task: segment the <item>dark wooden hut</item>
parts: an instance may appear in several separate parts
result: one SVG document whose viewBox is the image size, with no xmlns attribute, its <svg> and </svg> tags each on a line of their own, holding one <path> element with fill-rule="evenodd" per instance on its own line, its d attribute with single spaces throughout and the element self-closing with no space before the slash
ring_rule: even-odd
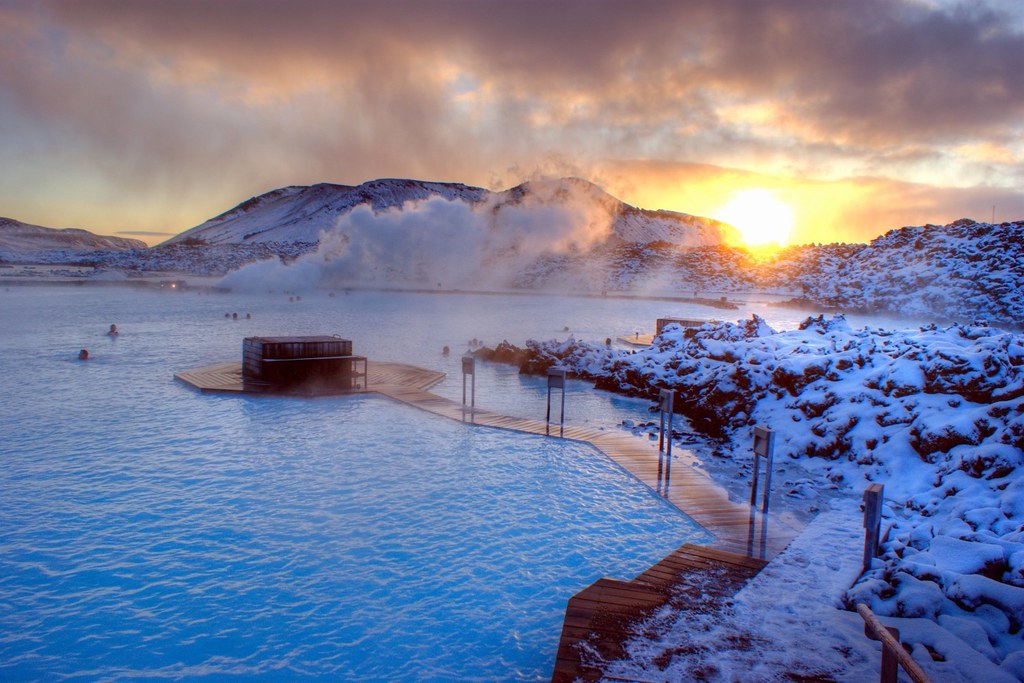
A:
<svg viewBox="0 0 1024 683">
<path fill-rule="evenodd" d="M 292 389 L 306 388 L 311 390 L 324 389 L 348 391 L 366 388 L 366 357 L 353 355 L 352 340 L 326 336 L 273 337 L 246 337 L 243 342 L 243 381 L 247 383 L 270 385 L 274 387 Z"/>
</svg>

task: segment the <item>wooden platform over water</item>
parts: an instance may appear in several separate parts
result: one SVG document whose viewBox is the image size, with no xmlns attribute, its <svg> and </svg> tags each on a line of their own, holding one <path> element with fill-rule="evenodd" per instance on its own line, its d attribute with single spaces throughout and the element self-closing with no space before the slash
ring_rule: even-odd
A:
<svg viewBox="0 0 1024 683">
<path fill-rule="evenodd" d="M 642 347 L 647 347 L 652 344 L 655 335 L 651 334 L 638 334 L 640 335 L 622 336 L 617 337 L 617 341 L 631 346 Z"/>
<path fill-rule="evenodd" d="M 600 679 L 600 672 L 587 661 L 586 653 L 597 653 L 606 660 L 615 658 L 639 618 L 669 600 L 670 588 L 689 572 L 715 567 L 719 577 L 711 590 L 730 596 L 795 537 L 799 530 L 773 515 L 761 515 L 747 504 L 730 500 L 727 490 L 689 465 L 693 457 L 684 449 L 678 449 L 671 459 L 660 453 L 655 444 L 626 433 L 570 424 L 562 428 L 537 420 L 513 417 L 478 408 L 473 409 L 429 391 L 445 374 L 407 364 L 369 362 L 367 385 L 358 392 L 379 394 L 437 415 L 475 425 L 584 442 L 598 449 L 714 535 L 709 545 L 686 544 L 631 581 L 602 578 L 572 598 L 568 604 L 553 680 Z M 243 384 L 241 363 L 230 362 L 176 374 L 175 378 L 206 393 L 261 393 Z"/>
<path fill-rule="evenodd" d="M 366 385 L 355 391 L 333 391 L 329 388 L 284 390 L 257 383 L 244 382 L 241 362 L 232 361 L 181 372 L 176 374 L 175 379 L 205 393 L 240 394 L 275 394 L 305 396 L 312 395 L 332 395 L 376 391 L 376 387 L 404 387 L 420 390 L 425 390 L 435 385 L 445 377 L 445 373 L 429 370 L 406 364 L 379 362 L 368 363 L 368 375 Z"/>
<path fill-rule="evenodd" d="M 567 683 L 578 680 L 595 681 L 603 679 L 602 663 L 622 659 L 626 654 L 624 646 L 628 639 L 638 634 L 637 625 L 644 617 L 670 601 L 684 608 L 691 605 L 699 609 L 720 606 L 724 599 L 732 596 L 768 562 L 692 544 L 686 544 L 629 582 L 603 578 L 572 597 L 568 602 L 552 677 L 553 683 Z"/>
<path fill-rule="evenodd" d="M 753 515 L 749 505 L 731 501 L 726 490 L 709 478 L 686 465 L 686 450 L 677 450 L 670 462 L 659 453 L 655 445 L 624 432 L 569 425 L 562 430 L 556 425 L 548 425 L 543 421 L 512 417 L 481 409 L 471 410 L 454 401 L 424 390 L 405 386 L 371 384 L 371 390 L 435 414 L 472 424 L 573 440 L 591 444 L 716 536 L 710 546 L 723 550 L 761 558 L 771 558 L 781 551 L 798 532 L 791 525 L 770 515 L 766 519 L 758 513 Z"/>
</svg>

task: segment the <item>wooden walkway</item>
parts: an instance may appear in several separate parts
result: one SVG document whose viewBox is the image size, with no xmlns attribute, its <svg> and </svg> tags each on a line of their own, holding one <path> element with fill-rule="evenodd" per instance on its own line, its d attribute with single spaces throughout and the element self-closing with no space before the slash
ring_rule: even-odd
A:
<svg viewBox="0 0 1024 683">
<path fill-rule="evenodd" d="M 616 337 L 618 341 L 631 346 L 644 347 L 650 346 L 652 344 L 655 335 L 651 334 L 639 334 L 641 335 L 625 336 Z"/>
<path fill-rule="evenodd" d="M 576 594 L 568 602 L 552 677 L 553 683 L 568 683 L 575 680 L 596 681 L 603 678 L 602 663 L 618 660 L 626 656 L 625 641 L 637 634 L 636 625 L 639 620 L 671 600 L 675 603 L 698 605 L 702 608 L 719 605 L 738 590 L 765 565 L 766 561 L 695 545 L 686 544 L 629 582 L 603 578 Z M 684 575 L 695 575 L 704 572 L 700 580 L 680 583 Z"/>
<path fill-rule="evenodd" d="M 685 449 L 678 449 L 669 460 L 653 443 L 624 432 L 569 425 L 562 428 L 537 420 L 518 418 L 467 406 L 429 391 L 445 374 L 403 364 L 369 362 L 367 387 L 358 392 L 377 393 L 436 415 L 470 424 L 584 442 L 598 449 L 715 536 L 707 546 L 684 545 L 630 582 L 602 578 L 569 600 L 553 680 L 596 680 L 601 674 L 589 659 L 594 654 L 605 661 L 614 659 L 632 633 L 636 621 L 669 599 L 670 591 L 687 573 L 715 567 L 718 577 L 711 591 L 730 596 L 795 537 L 798 530 L 772 515 L 763 516 L 745 503 L 732 501 L 725 489 L 687 464 L 691 457 Z M 207 393 L 254 393 L 242 383 L 241 362 L 223 363 L 177 374 L 176 379 Z"/>
<path fill-rule="evenodd" d="M 437 415 L 476 425 L 568 439 L 589 444 L 601 451 L 657 493 L 668 500 L 715 536 L 710 546 L 718 549 L 765 559 L 769 559 L 779 553 L 797 533 L 796 529 L 771 515 L 766 519 L 754 512 L 748 504 L 731 501 L 726 490 L 708 477 L 686 465 L 687 452 L 679 448 L 670 460 L 658 452 L 656 445 L 624 432 L 603 430 L 590 427 L 567 425 L 562 431 L 557 424 L 548 425 L 542 421 L 512 417 L 478 408 L 472 410 L 457 402 L 422 389 L 402 385 L 370 383 L 370 390 Z"/>
<path fill-rule="evenodd" d="M 597 448 L 716 536 L 709 546 L 684 545 L 631 581 L 602 578 L 569 599 L 551 680 L 559 683 L 577 680 L 594 681 L 602 679 L 601 662 L 613 661 L 624 654 L 624 643 L 636 634 L 636 623 L 666 602 L 691 573 L 714 569 L 711 579 L 701 583 L 700 594 L 692 596 L 695 600 L 720 599 L 733 595 L 795 537 L 797 530 L 770 515 L 764 518 L 747 504 L 732 502 L 723 488 L 686 464 L 687 451 L 676 452 L 671 460 L 659 453 L 655 445 L 625 433 L 571 425 L 563 427 L 467 407 L 422 389 L 398 385 L 371 386 L 376 392 L 426 411 L 466 423 L 581 441 Z"/>
<path fill-rule="evenodd" d="M 358 391 L 377 393 L 437 415 L 476 425 L 568 439 L 591 444 L 716 536 L 709 546 L 723 550 L 769 559 L 779 552 L 798 531 L 772 515 L 764 519 L 746 504 L 732 501 L 724 488 L 686 464 L 690 454 L 684 449 L 677 449 L 670 460 L 659 453 L 655 444 L 618 430 L 611 431 L 584 426 L 566 425 L 561 431 L 557 424 L 548 425 L 543 421 L 513 417 L 478 408 L 474 410 L 427 390 L 445 378 L 443 373 L 398 363 L 368 362 L 368 386 Z M 227 362 L 175 374 L 176 379 L 201 391 L 209 393 L 262 393 L 267 389 L 243 384 L 241 362 Z"/>
</svg>

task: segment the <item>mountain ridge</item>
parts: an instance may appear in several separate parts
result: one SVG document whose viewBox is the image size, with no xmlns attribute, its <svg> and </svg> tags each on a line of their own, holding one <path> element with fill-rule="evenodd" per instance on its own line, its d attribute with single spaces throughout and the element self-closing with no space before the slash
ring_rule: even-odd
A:
<svg viewBox="0 0 1024 683">
<path fill-rule="evenodd" d="M 621 201 L 590 181 L 577 178 L 527 181 L 506 190 L 496 191 L 464 184 L 399 178 L 380 178 L 354 186 L 329 183 L 284 186 L 250 198 L 214 217 L 165 241 L 160 246 L 191 241 L 212 244 L 259 242 L 318 242 L 321 234 L 334 230 L 338 220 L 359 206 L 366 204 L 375 214 L 436 198 L 461 202 L 484 211 L 489 210 L 496 214 L 531 202 L 539 206 L 576 204 L 582 208 L 598 207 L 608 213 L 614 243 L 665 241 L 682 247 L 709 246 L 737 239 L 733 227 L 712 219 L 679 212 L 641 209 Z"/>
<path fill-rule="evenodd" d="M 47 251 L 68 250 L 126 250 L 146 248 L 146 244 L 140 240 L 110 236 L 99 235 L 80 228 L 51 228 L 22 222 L 12 218 L 0 217 L 0 254 L 30 254 Z"/>
</svg>

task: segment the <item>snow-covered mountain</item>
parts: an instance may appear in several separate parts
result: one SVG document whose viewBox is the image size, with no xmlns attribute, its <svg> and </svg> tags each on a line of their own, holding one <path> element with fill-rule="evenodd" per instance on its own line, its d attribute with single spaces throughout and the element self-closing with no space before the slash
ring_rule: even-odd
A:
<svg viewBox="0 0 1024 683">
<path fill-rule="evenodd" d="M 865 244 L 807 245 L 787 248 L 768 258 L 734 246 L 734 228 L 710 219 L 667 211 L 649 211 L 625 204 L 589 181 L 571 178 L 527 182 L 499 193 L 462 184 L 386 178 L 352 186 L 325 184 L 283 187 L 251 199 L 149 250 L 139 241 L 93 235 L 81 230 L 53 230 L 0 218 L 0 260 L 30 257 L 44 263 L 89 262 L 103 269 L 139 274 L 156 271 L 221 276 L 255 262 L 271 261 L 286 268 L 297 261 L 320 274 L 308 279 L 309 286 L 401 281 L 452 287 L 509 287 L 585 291 L 644 291 L 698 296 L 702 292 L 772 291 L 792 295 L 796 304 L 858 312 L 880 312 L 923 319 L 976 321 L 1020 327 L 1024 308 L 1024 221 L 990 224 L 964 219 L 949 224 L 899 228 Z"/>
<path fill-rule="evenodd" d="M 146 248 L 146 244 L 139 240 L 97 235 L 82 229 L 57 229 L 28 224 L 13 219 L 0 217 L 0 257 L 8 259 L 25 255 L 37 254 L 43 252 L 108 250 L 114 251 Z"/>
<path fill-rule="evenodd" d="M 461 202 L 490 213 L 494 226 L 501 226 L 502 216 L 516 210 L 563 208 L 594 214 L 594 221 L 607 220 L 611 228 L 609 238 L 611 244 L 664 242 L 687 247 L 712 246 L 734 238 L 733 227 L 710 219 L 677 212 L 643 210 L 620 201 L 589 181 L 576 178 L 531 181 L 500 192 L 461 184 L 402 179 L 380 179 L 353 186 L 329 184 L 284 187 L 250 199 L 227 211 L 168 240 L 164 244 L 202 244 L 213 245 L 267 242 L 284 243 L 315 243 L 323 234 L 335 231 L 339 219 L 360 206 L 367 206 L 376 213 L 435 198 Z"/>
</svg>

